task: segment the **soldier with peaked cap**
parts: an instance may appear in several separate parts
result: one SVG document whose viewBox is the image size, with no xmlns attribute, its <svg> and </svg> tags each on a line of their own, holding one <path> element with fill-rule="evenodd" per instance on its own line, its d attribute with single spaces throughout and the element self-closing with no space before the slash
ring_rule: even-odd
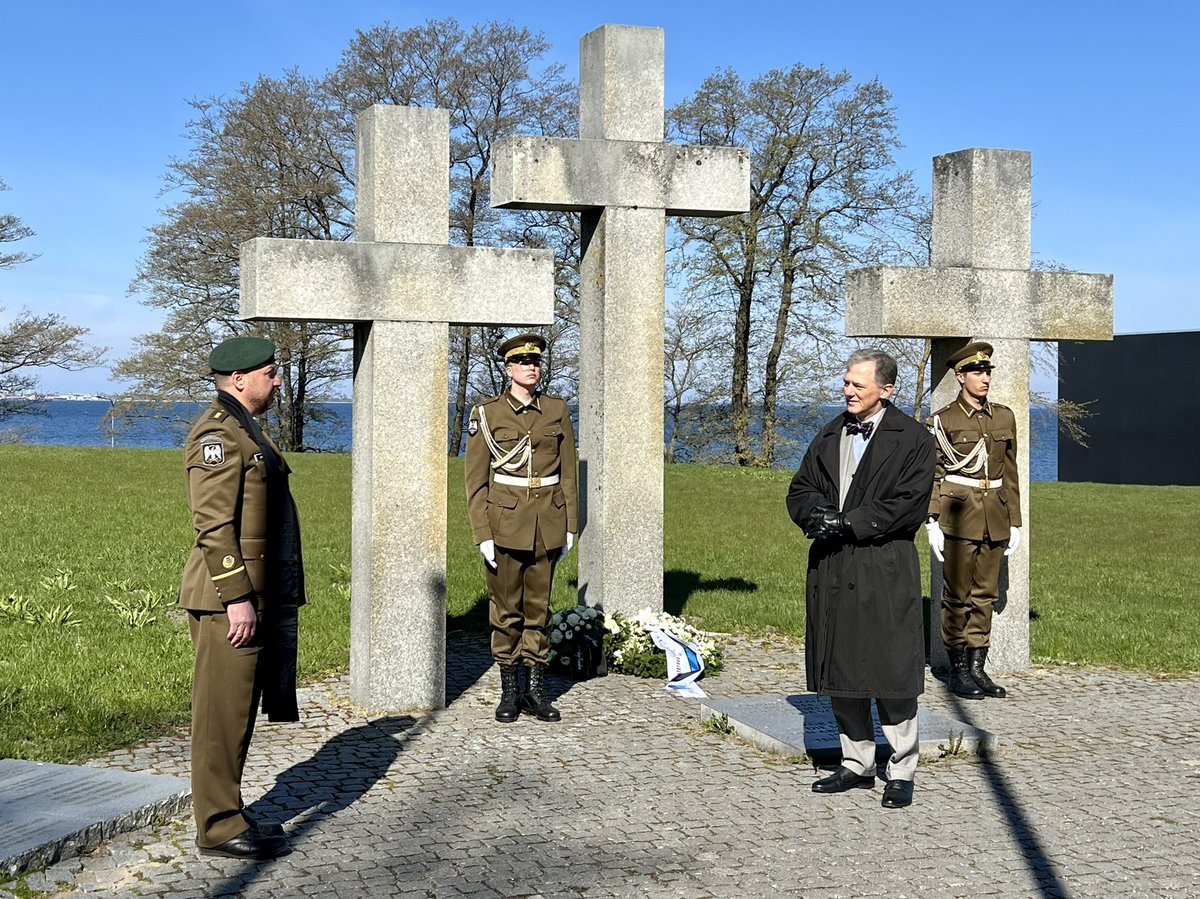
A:
<svg viewBox="0 0 1200 899">
<path fill-rule="evenodd" d="M 1004 697 L 1007 691 L 992 681 L 985 668 L 1003 558 L 1019 549 L 1021 533 L 1020 485 L 1016 461 L 1016 422 L 1012 409 L 989 400 L 993 347 L 985 342 L 971 342 L 947 360 L 961 388 L 957 398 L 932 416 L 928 424 L 939 446 L 927 528 L 932 552 L 943 562 L 942 637 L 950 658 L 950 690 L 963 698 Z"/>
<path fill-rule="evenodd" d="M 242 775 L 260 701 L 270 720 L 298 721 L 295 691 L 296 611 L 306 601 L 298 519 L 288 485 L 289 469 L 279 450 L 254 419 L 266 411 L 281 383 L 274 357 L 275 346 L 264 338 L 238 337 L 221 342 L 208 357 L 218 392 L 212 404 L 196 420 L 185 443 L 184 460 L 187 494 L 196 537 L 183 573 L 178 605 L 187 611 L 195 657 L 192 712 L 192 787 L 198 846 L 202 854 L 261 859 L 276 857 L 288 851 L 283 829 L 277 822 L 254 821 L 244 810 L 241 792 Z"/>
<path fill-rule="evenodd" d="M 502 695 L 494 716 L 507 724 L 526 711 L 543 721 L 559 721 L 560 713 L 544 695 L 544 679 L 548 661 L 551 583 L 556 563 L 571 550 L 578 529 L 576 456 L 573 429 L 566 401 L 538 392 L 545 339 L 536 334 L 522 334 L 502 343 L 497 351 L 511 385 L 503 394 L 478 403 L 470 414 L 465 467 L 465 484 L 470 524 L 485 565 L 489 597 L 492 655 L 500 666 Z M 522 668 L 528 668 L 528 688 L 521 684 Z"/>
</svg>

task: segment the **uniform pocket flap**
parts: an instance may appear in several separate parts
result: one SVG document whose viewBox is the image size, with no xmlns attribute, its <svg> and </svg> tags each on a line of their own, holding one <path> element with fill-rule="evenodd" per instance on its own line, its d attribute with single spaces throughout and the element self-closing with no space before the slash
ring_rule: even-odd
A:
<svg viewBox="0 0 1200 899">
<path fill-rule="evenodd" d="M 518 495 L 507 491 L 497 491 L 493 490 L 489 491 L 488 500 L 489 504 L 496 505 L 506 509 L 514 509 L 518 502 Z"/>
<path fill-rule="evenodd" d="M 556 424 L 551 426 L 546 426 L 543 430 L 543 434 L 546 436 L 557 436 L 563 434 L 562 425 Z"/>
<path fill-rule="evenodd" d="M 969 488 L 957 484 L 942 483 L 940 490 L 940 496 L 952 498 L 958 500 L 965 500 L 969 498 L 970 492 Z"/>
<path fill-rule="evenodd" d="M 1010 441 L 1014 439 L 1014 432 L 1011 430 L 994 430 L 989 433 L 993 440 L 998 441 Z"/>
<path fill-rule="evenodd" d="M 498 427 L 491 430 L 492 438 L 498 441 L 514 441 L 518 439 L 520 434 L 517 430 L 510 427 Z"/>
</svg>

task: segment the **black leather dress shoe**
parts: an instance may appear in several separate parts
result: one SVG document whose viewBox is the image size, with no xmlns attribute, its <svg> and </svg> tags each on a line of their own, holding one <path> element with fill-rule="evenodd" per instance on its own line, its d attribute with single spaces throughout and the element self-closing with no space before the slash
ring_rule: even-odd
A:
<svg viewBox="0 0 1200 899">
<path fill-rule="evenodd" d="M 263 836 L 281 837 L 285 837 L 285 831 L 281 823 L 271 821 L 267 821 L 255 818 L 250 815 L 243 810 L 242 815 L 251 829 Z"/>
<path fill-rule="evenodd" d="M 911 805 L 913 797 L 913 782 L 904 780 L 888 780 L 884 790 L 881 804 L 885 808 L 903 808 Z"/>
<path fill-rule="evenodd" d="M 275 858 L 288 852 L 288 842 L 281 836 L 268 836 L 250 829 L 215 847 L 199 847 L 200 854 L 205 855 L 245 859 L 255 859 L 262 860 Z"/>
<path fill-rule="evenodd" d="M 813 782 L 812 791 L 819 793 L 839 793 L 854 789 L 872 789 L 876 778 L 872 775 L 858 775 L 842 765 L 834 774 Z"/>
</svg>

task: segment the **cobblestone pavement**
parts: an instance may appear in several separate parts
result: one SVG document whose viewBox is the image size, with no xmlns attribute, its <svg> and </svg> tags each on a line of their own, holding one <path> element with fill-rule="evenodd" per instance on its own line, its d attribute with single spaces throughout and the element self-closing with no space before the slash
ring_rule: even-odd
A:
<svg viewBox="0 0 1200 899">
<path fill-rule="evenodd" d="M 695 704 L 667 695 L 658 683 L 618 675 L 581 684 L 556 683 L 563 723 L 493 722 L 498 679 L 481 638 L 455 635 L 451 643 L 450 707 L 430 715 L 367 720 L 351 707 L 344 677 L 311 687 L 302 694 L 302 725 L 261 725 L 247 771 L 247 797 L 260 817 L 284 819 L 295 851 L 283 859 L 259 863 L 200 857 L 193 848 L 190 816 L 119 837 L 85 858 L 65 862 L 29 879 L 29 887 L 63 895 L 123 896 L 716 897 L 1035 897 L 1200 896 L 1200 682 L 1094 669 L 1043 668 L 1003 680 L 1011 692 L 1007 701 L 961 702 L 931 678 L 925 704 L 1001 734 L 1003 747 L 993 759 L 947 757 L 918 769 L 915 805 L 903 811 L 880 808 L 881 787 L 834 796 L 813 794 L 811 763 L 766 754 L 730 736 L 701 730 Z M 726 673 L 701 683 L 715 697 L 803 692 L 800 651 L 783 640 L 736 639 L 729 646 Z M 97 759 L 91 764 L 187 776 L 187 739 L 182 736 Z"/>
</svg>

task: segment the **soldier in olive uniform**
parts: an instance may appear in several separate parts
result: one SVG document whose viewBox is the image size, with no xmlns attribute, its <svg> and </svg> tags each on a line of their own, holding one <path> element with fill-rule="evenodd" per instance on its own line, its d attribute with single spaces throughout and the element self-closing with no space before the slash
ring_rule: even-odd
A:
<svg viewBox="0 0 1200 899">
<path fill-rule="evenodd" d="M 514 722 L 522 711 L 532 713 L 541 721 L 559 721 L 560 713 L 544 696 L 544 679 L 548 658 L 551 585 L 555 564 L 571 550 L 578 529 L 576 457 L 573 429 L 566 401 L 537 392 L 542 355 L 547 343 L 539 334 L 523 334 L 505 342 L 497 349 L 511 383 L 507 392 L 474 406 L 469 420 L 465 470 L 465 486 L 472 534 L 485 562 L 490 605 L 491 653 L 500 666 L 502 694 L 494 716 L 501 722 Z M 523 689 L 519 679 L 523 665 L 529 669 L 528 689 Z"/>
<path fill-rule="evenodd" d="M 1016 422 L 1012 409 L 989 400 L 993 346 L 977 341 L 962 348 L 947 360 L 962 388 L 956 400 L 935 413 L 928 423 L 939 447 L 927 528 L 932 552 L 943 562 L 942 637 L 951 661 L 950 690 L 963 698 L 1004 697 L 1007 691 L 993 682 L 985 669 L 1003 558 L 1016 551 L 1020 543 L 1021 514 L 1018 471 L 1016 464 Z"/>
<path fill-rule="evenodd" d="M 260 701 L 270 720 L 298 721 L 295 691 L 296 610 L 305 600 L 298 519 L 287 481 L 289 469 L 277 447 L 263 432 L 254 417 L 265 412 L 280 384 L 270 340 L 245 337 L 229 339 L 213 350 L 209 359 L 217 389 L 216 398 L 195 422 L 185 443 L 184 460 L 187 491 L 196 539 L 184 569 L 178 605 L 187 611 L 195 657 L 192 717 L 192 786 L 199 852 L 239 858 L 273 858 L 288 851 L 283 829 L 277 822 L 255 822 L 243 810 L 241 779 Z"/>
</svg>

